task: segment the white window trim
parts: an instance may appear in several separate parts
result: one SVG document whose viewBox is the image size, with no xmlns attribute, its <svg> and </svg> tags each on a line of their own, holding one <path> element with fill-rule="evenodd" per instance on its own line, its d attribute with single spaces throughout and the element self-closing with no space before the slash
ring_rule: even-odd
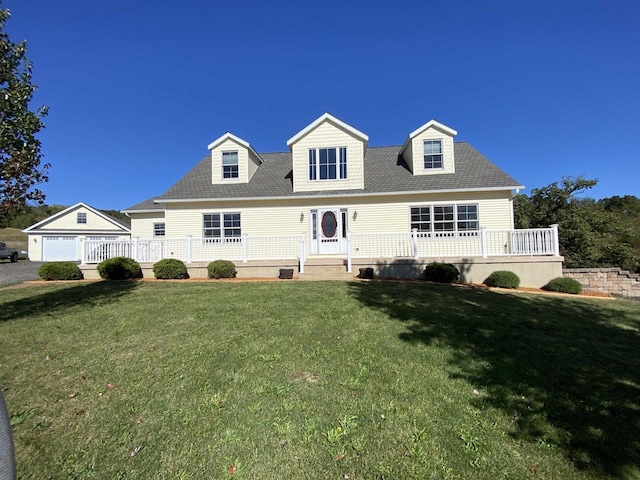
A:
<svg viewBox="0 0 640 480">
<path fill-rule="evenodd" d="M 238 180 L 240 176 L 239 161 L 239 150 L 226 150 L 221 152 L 221 179 L 224 181 L 231 181 Z M 237 169 L 237 176 L 225 177 L 225 166 L 234 166 L 232 165 L 224 165 L 224 160 L 225 154 L 231 154 L 236 153 L 236 163 L 235 165 Z"/>
<path fill-rule="evenodd" d="M 427 234 L 437 236 L 446 236 L 453 233 L 458 234 L 458 233 L 473 236 L 478 235 L 480 228 L 480 209 L 478 203 L 464 203 L 452 203 L 412 205 L 409 206 L 409 223 L 410 229 L 413 229 L 411 216 L 412 214 L 411 210 L 414 208 L 429 208 L 429 214 L 430 218 L 429 223 L 429 230 L 418 230 L 418 233 L 423 234 Z M 434 207 L 453 207 L 454 219 L 453 218 L 454 230 L 434 230 L 435 218 Z M 469 222 L 470 220 L 460 220 L 458 216 L 458 206 L 475 206 L 477 219 L 475 220 L 471 220 L 477 222 L 477 229 L 473 230 L 460 230 L 457 225 L 462 222 Z M 441 224 L 445 222 L 437 222 Z"/>
<path fill-rule="evenodd" d="M 161 238 L 166 236 L 166 222 L 154 222 L 153 225 L 153 237 L 156 238 Z M 163 233 L 162 235 L 157 234 L 156 231 L 156 226 L 160 226 L 158 225 L 162 225 L 162 229 Z"/>
<path fill-rule="evenodd" d="M 242 238 L 242 216 L 241 212 L 207 212 L 202 214 L 202 239 L 203 243 L 219 243 L 226 242 L 231 243 L 240 242 Z M 234 236 L 225 236 L 224 215 L 238 215 L 239 217 L 240 225 L 238 229 L 240 230 L 240 235 Z M 220 230 L 220 237 L 207 237 L 205 233 L 206 230 L 205 225 L 205 215 L 219 215 L 219 227 L 215 228 Z M 212 226 L 210 230 L 215 229 Z M 236 229 L 233 226 L 232 229 Z"/>
<path fill-rule="evenodd" d="M 349 171 L 348 167 L 349 163 L 348 156 L 348 150 L 347 146 L 324 146 L 320 147 L 308 148 L 307 161 L 308 170 L 307 177 L 309 182 L 327 182 L 346 181 L 349 177 Z M 329 150 L 331 149 L 336 150 L 336 178 L 332 178 L 320 179 L 320 150 Z M 310 170 L 311 166 L 310 159 L 310 152 L 315 150 L 315 162 L 316 178 L 312 180 Z M 340 154 L 342 149 L 344 149 L 345 155 L 345 178 L 341 177 L 341 167 Z"/>
<path fill-rule="evenodd" d="M 87 213 L 85 212 L 77 212 L 76 219 L 76 223 L 79 224 L 87 224 Z M 81 217 L 84 221 L 80 221 Z"/>
<path fill-rule="evenodd" d="M 445 163 L 444 158 L 444 142 L 442 138 L 425 138 L 422 142 L 422 164 L 423 170 L 428 171 L 435 171 L 444 170 Z M 436 155 L 440 155 L 441 159 L 441 167 L 425 167 L 425 157 L 428 155 L 432 156 Z M 425 153 L 425 143 L 428 142 L 436 142 L 436 141 L 440 142 L 440 154 L 433 154 L 429 153 L 429 154 Z"/>
</svg>

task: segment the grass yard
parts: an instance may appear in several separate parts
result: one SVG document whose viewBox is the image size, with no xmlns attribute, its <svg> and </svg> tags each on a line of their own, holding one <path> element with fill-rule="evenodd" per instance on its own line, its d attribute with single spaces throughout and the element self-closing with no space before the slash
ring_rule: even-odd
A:
<svg viewBox="0 0 640 480">
<path fill-rule="evenodd" d="M 253 479 L 565 479 L 640 478 L 640 302 L 500 293 L 477 289 L 417 283 L 367 282 L 163 283 L 158 282 L 99 282 L 0 289 L 0 380 L 12 417 L 21 479 L 181 479 L 230 478 Z"/>
</svg>

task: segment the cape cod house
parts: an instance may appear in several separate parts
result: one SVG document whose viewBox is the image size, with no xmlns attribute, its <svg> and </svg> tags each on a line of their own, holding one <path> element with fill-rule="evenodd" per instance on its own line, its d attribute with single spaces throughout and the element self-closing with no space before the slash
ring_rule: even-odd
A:
<svg viewBox="0 0 640 480">
<path fill-rule="evenodd" d="M 538 284 L 561 274 L 561 258 L 558 254 L 556 229 L 514 231 L 512 195 L 523 186 L 465 142 L 455 142 L 456 131 L 432 119 L 410 133 L 400 146 L 369 147 L 369 136 L 327 112 L 287 140 L 288 152 L 257 153 L 249 142 L 228 132 L 208 145 L 209 153 L 165 193 L 123 210 L 131 217 L 131 256 L 150 263 L 164 257 L 181 258 L 195 268 L 203 268 L 207 262 L 220 258 L 235 261 L 241 276 L 272 276 L 275 268 L 286 264 L 297 268 L 302 278 L 312 269 L 354 272 L 354 265 L 372 267 L 384 276 L 411 276 L 435 259 L 463 265 L 463 280 L 480 282 L 493 270 L 508 269 L 520 274 L 524 284 Z M 100 261 L 90 255 L 97 250 L 90 242 L 85 245 L 85 263 Z"/>
</svg>

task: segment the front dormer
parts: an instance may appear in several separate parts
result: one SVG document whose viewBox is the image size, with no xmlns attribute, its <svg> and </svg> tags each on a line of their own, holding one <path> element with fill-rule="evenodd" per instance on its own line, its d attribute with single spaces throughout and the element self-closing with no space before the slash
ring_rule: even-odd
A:
<svg viewBox="0 0 640 480">
<path fill-rule="evenodd" d="M 413 175 L 455 174 L 454 143 L 454 138 L 458 132 L 449 127 L 434 120 L 430 121 L 410 133 L 402 148 L 401 153 Z"/>
<path fill-rule="evenodd" d="M 259 166 L 262 162 L 260 155 L 253 149 L 249 143 L 232 134 L 227 132 L 209 145 L 208 148 L 211 152 L 212 172 L 212 184 L 221 184 L 248 183 Z"/>
<path fill-rule="evenodd" d="M 326 112 L 287 141 L 287 146 L 291 149 L 293 168 L 293 192 L 347 190 L 364 189 L 364 157 L 368 140 L 368 136 Z"/>
</svg>

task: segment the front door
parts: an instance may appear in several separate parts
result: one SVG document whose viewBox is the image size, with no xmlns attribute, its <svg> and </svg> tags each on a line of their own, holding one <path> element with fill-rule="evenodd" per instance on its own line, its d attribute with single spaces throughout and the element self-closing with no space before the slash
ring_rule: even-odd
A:
<svg viewBox="0 0 640 480">
<path fill-rule="evenodd" d="M 318 210 L 318 226 L 319 254 L 339 254 L 341 250 L 340 241 L 340 210 L 333 209 L 329 210 Z"/>
</svg>

